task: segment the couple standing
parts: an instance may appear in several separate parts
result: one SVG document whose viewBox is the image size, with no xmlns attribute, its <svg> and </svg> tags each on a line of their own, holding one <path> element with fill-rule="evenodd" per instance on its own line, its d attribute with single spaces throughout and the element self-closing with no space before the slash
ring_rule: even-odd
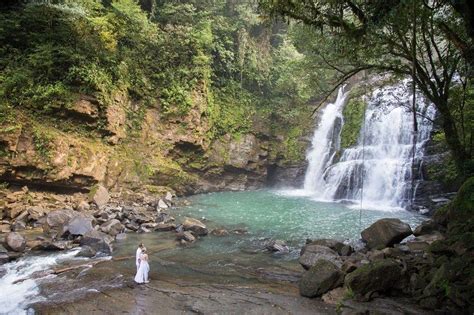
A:
<svg viewBox="0 0 474 315">
<path fill-rule="evenodd" d="M 147 251 L 143 243 L 140 243 L 136 252 L 136 260 L 137 272 L 135 278 L 134 277 L 135 282 L 139 283 L 140 284 L 149 282 L 148 276 L 149 270 L 148 256 Z"/>
</svg>

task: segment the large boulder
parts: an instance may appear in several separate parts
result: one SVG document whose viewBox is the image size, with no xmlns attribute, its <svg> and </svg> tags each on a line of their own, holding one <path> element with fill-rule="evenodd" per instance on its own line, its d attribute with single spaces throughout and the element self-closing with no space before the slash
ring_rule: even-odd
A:
<svg viewBox="0 0 474 315">
<path fill-rule="evenodd" d="M 101 231 L 110 235 L 115 236 L 120 233 L 124 230 L 124 227 L 120 221 L 116 219 L 111 219 L 113 220 L 110 220 L 101 225 L 100 228 Z"/>
<path fill-rule="evenodd" d="M 16 232 L 11 232 L 6 235 L 5 240 L 5 245 L 10 249 L 13 251 L 18 252 L 23 252 L 25 249 L 26 245 L 26 241 L 24 237 L 20 234 Z"/>
<path fill-rule="evenodd" d="M 402 278 L 402 269 L 396 261 L 391 259 L 384 259 L 382 260 L 378 260 L 365 265 L 361 266 L 351 273 L 346 276 L 345 281 L 345 286 L 349 288 L 354 294 L 356 299 L 363 301 L 368 301 L 374 292 L 385 292 L 398 287 Z"/>
<path fill-rule="evenodd" d="M 208 230 L 206 226 L 200 221 L 196 219 L 190 218 L 185 218 L 185 220 L 182 224 L 184 230 L 191 231 L 195 234 L 199 236 L 203 236 L 208 234 Z"/>
<path fill-rule="evenodd" d="M 331 262 L 340 268 L 342 262 L 338 254 L 333 250 L 328 247 L 319 245 L 307 245 L 302 248 L 300 257 L 299 262 L 305 269 L 309 269 L 316 264 L 317 261 L 323 259 Z"/>
<path fill-rule="evenodd" d="M 82 246 L 88 246 L 97 252 L 101 252 L 108 255 L 112 253 L 112 248 L 110 244 L 111 240 L 109 236 L 106 234 L 102 232 L 95 230 L 94 230 L 87 232 L 82 238 L 80 242 L 81 247 Z"/>
<path fill-rule="evenodd" d="M 418 226 L 417 226 L 413 232 L 413 233 L 415 236 L 419 236 L 427 234 L 431 234 L 436 231 L 438 231 L 442 228 L 433 220 L 427 220 L 423 222 Z"/>
<path fill-rule="evenodd" d="M 299 284 L 299 288 L 301 296 L 310 297 L 314 297 L 319 296 L 339 286 L 343 283 L 343 274 L 336 265 L 329 261 L 320 259 L 315 262 L 315 263 L 309 270 L 304 273 Z"/>
<path fill-rule="evenodd" d="M 93 230 L 92 222 L 94 218 L 91 216 L 77 215 L 70 220 L 64 225 L 63 230 L 63 235 L 65 234 L 76 235 L 83 235 L 92 230 Z"/>
<path fill-rule="evenodd" d="M 51 212 L 48 213 L 44 222 L 43 227 L 44 232 L 48 233 L 55 230 L 60 230 L 65 225 L 73 218 L 77 216 L 77 212 L 74 211 L 69 209 L 62 209 L 58 210 L 55 210 Z"/>
<path fill-rule="evenodd" d="M 104 186 L 100 185 L 95 185 L 91 190 L 89 194 L 89 201 L 95 203 L 98 208 L 102 208 L 103 207 L 109 202 L 110 198 L 109 192 L 108 191 Z"/>
<path fill-rule="evenodd" d="M 407 224 L 398 219 L 392 218 L 388 218 L 384 219 L 381 219 L 372 224 L 371 226 L 366 229 L 362 231 L 361 235 L 363 240 L 367 243 L 367 246 L 371 249 L 382 249 L 397 244 L 412 233 L 411 227 Z"/>
</svg>

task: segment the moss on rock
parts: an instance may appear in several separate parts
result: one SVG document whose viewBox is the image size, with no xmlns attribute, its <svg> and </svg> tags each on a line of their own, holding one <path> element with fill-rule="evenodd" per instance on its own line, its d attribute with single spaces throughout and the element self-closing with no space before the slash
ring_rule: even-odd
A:
<svg viewBox="0 0 474 315">
<path fill-rule="evenodd" d="M 356 145 L 359 137 L 360 131 L 362 127 L 364 117 L 364 113 L 366 108 L 366 103 L 361 96 L 351 96 L 343 111 L 344 123 L 341 132 L 341 148 L 344 149 Z"/>
</svg>

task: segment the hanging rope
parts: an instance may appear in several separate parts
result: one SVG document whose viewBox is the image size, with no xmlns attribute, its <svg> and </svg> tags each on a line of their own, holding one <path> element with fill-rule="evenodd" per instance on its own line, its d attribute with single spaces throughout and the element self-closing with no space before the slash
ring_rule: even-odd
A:
<svg viewBox="0 0 474 315">
<path fill-rule="evenodd" d="M 366 108 L 364 108 L 363 120 L 362 133 L 362 155 L 361 176 L 361 188 L 360 199 L 359 220 L 359 229 L 362 230 L 362 224 L 361 222 L 362 218 L 363 196 L 364 191 L 364 187 L 365 159 L 365 140 L 366 118 Z M 369 97 L 367 95 L 367 73 L 368 72 L 364 71 L 364 93 L 365 97 Z"/>
<path fill-rule="evenodd" d="M 415 169 L 416 153 L 417 137 L 418 129 L 416 107 L 416 46 L 416 26 L 417 28 L 416 19 L 416 1 L 412 1 L 413 6 L 413 10 L 412 49 L 412 81 L 412 101 L 413 123 L 413 128 L 412 151 L 411 175 L 412 179 L 411 182 L 410 205 L 412 205 L 415 197 L 415 178 L 414 173 Z"/>
</svg>

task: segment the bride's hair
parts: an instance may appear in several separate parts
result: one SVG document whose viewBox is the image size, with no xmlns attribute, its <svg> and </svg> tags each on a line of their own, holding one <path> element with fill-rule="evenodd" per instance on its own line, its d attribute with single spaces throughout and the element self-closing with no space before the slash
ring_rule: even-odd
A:
<svg viewBox="0 0 474 315">
<path fill-rule="evenodd" d="M 138 247 L 143 248 L 144 248 L 144 244 L 142 243 L 141 242 L 138 246 Z"/>
</svg>

